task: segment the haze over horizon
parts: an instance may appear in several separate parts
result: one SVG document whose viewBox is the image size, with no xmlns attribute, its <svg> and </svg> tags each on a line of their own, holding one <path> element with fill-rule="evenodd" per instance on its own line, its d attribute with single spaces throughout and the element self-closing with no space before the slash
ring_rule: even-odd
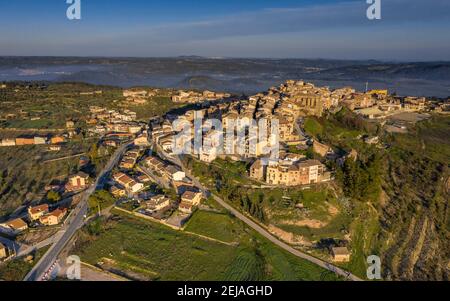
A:
<svg viewBox="0 0 450 301">
<path fill-rule="evenodd" d="M 118 0 L 104 1 L 81 1 L 82 20 L 69 21 L 66 17 L 67 1 L 52 0 L 34 1 L 21 0 L 13 1 L 0 0 L 0 25 L 4 30 L 0 42 L 0 55 L 5 56 L 147 57 L 166 57 L 189 56 L 244 58 L 269 58 L 342 59 L 396 61 L 450 61 L 450 39 L 446 38 L 450 29 L 450 2 L 443 0 L 422 1 L 418 0 L 398 0 L 382 1 L 382 20 L 369 21 L 366 17 L 367 4 L 365 0 L 305 0 L 249 0 L 244 2 L 236 0 L 222 1 L 215 3 L 205 0 L 182 1 L 176 0 L 162 2 L 134 0 L 124 3 Z"/>
<path fill-rule="evenodd" d="M 0 57 L 6 58 L 10 57 L 15 58 L 72 58 L 87 59 L 91 58 L 96 59 L 103 59 L 101 58 L 110 59 L 168 59 L 185 58 L 219 60 L 235 59 L 237 60 L 241 59 L 258 60 L 302 60 L 321 61 L 319 60 L 328 61 L 355 61 L 368 62 L 370 61 L 384 63 L 435 63 L 449 63 L 450 59 L 426 60 L 412 60 L 390 59 L 383 59 L 363 58 L 359 59 L 341 58 L 315 57 L 256 57 L 234 56 L 205 56 L 193 54 L 183 54 L 171 56 L 107 56 L 85 55 L 0 55 Z"/>
</svg>

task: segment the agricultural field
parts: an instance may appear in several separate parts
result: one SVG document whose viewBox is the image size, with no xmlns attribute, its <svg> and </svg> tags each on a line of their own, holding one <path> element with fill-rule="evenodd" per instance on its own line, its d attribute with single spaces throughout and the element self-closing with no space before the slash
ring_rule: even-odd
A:
<svg viewBox="0 0 450 301">
<path fill-rule="evenodd" d="M 166 95 L 162 95 L 160 96 L 156 96 L 150 97 L 148 101 L 144 104 L 140 105 L 129 105 L 128 108 L 133 111 L 137 112 L 137 120 L 147 121 L 151 118 L 157 116 L 161 116 L 173 109 L 179 108 L 183 106 L 183 104 L 178 104 L 172 102 L 170 97 Z"/>
<path fill-rule="evenodd" d="M 428 158 L 437 162 L 448 163 L 450 156 L 450 141 L 449 137 L 450 123 L 450 116 L 432 115 L 430 119 L 421 121 L 410 127 L 408 134 L 392 134 L 387 136 L 386 140 L 393 145 L 394 149 L 399 149 L 405 151 L 421 153 Z"/>
<path fill-rule="evenodd" d="M 117 108 L 117 101 L 122 98 L 121 89 L 104 86 L 99 86 L 77 83 L 55 83 L 49 85 L 44 88 L 32 87 L 3 90 L 0 95 L 0 116 L 10 114 L 14 114 L 0 123 L 1 128 L 34 129 L 64 129 L 67 118 L 76 120 L 81 119 L 86 116 L 91 105 L 104 106 L 110 108 Z M 82 95 L 79 93 L 98 91 L 102 90 L 102 94 Z"/>
<path fill-rule="evenodd" d="M 32 146 L 0 147 L 0 216 L 10 213 L 20 206 L 38 200 L 43 197 L 44 191 L 44 187 L 53 180 L 59 180 L 64 181 L 68 175 L 76 171 L 78 167 L 78 162 L 79 158 L 75 157 L 62 160 L 46 162 L 48 160 L 59 158 L 69 155 L 82 153 L 87 151 L 89 147 L 87 143 L 73 144 L 72 143 L 62 147 L 64 151 L 58 153 L 48 152 L 45 146 L 38 145 Z"/>
<path fill-rule="evenodd" d="M 228 215 L 208 212 L 197 212 L 198 217 L 194 216 L 186 229 L 192 233 L 176 231 L 158 224 L 115 212 L 116 216 L 106 222 L 102 222 L 101 227 L 95 230 L 85 229 L 81 234 L 75 247 L 71 252 L 79 255 L 82 260 L 92 264 L 102 264 L 103 268 L 119 270 L 130 277 L 152 280 L 317 280 L 324 276 L 326 280 L 338 280 L 334 275 L 330 275 L 320 268 L 302 260 L 276 247 L 270 242 L 260 237 L 237 220 Z M 225 230 L 212 223 L 205 222 L 210 219 L 220 221 L 225 224 Z M 202 237 L 207 236 L 213 239 L 225 241 L 220 242 Z M 238 243 L 226 243 L 226 240 Z"/>
<path fill-rule="evenodd" d="M 238 221 L 231 218 L 227 214 L 221 213 L 210 212 L 199 210 L 190 218 L 185 229 L 186 231 L 195 233 L 220 240 L 228 243 L 237 242 L 239 237 L 238 236 L 240 232 L 236 225 Z"/>
</svg>

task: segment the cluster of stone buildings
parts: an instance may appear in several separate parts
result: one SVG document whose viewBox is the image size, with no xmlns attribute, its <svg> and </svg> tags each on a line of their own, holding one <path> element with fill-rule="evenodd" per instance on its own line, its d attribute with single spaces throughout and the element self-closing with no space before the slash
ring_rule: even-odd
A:
<svg viewBox="0 0 450 301">
<path fill-rule="evenodd" d="M 137 116 L 136 112 L 126 109 L 121 112 L 111 109 L 110 110 L 105 108 L 94 106 L 90 106 L 90 115 L 88 119 L 87 117 L 86 123 L 91 126 L 96 125 L 99 127 L 93 130 L 96 133 L 102 133 L 108 130 L 108 126 L 112 127 L 114 125 L 121 124 L 125 127 L 127 125 L 133 125 L 132 122 L 136 120 Z"/>
<path fill-rule="evenodd" d="M 365 93 L 351 94 L 341 103 L 350 109 L 363 116 L 370 119 L 383 119 L 389 116 L 403 112 L 417 112 L 434 111 L 439 112 L 442 106 L 438 105 L 423 97 L 402 97 L 393 95 L 389 95 L 387 90 L 372 90 Z"/>
<path fill-rule="evenodd" d="M 203 128 L 202 134 L 202 147 L 194 153 L 204 162 L 211 162 L 223 154 L 238 160 L 263 156 L 267 150 L 273 147 L 278 142 L 288 145 L 297 145 L 305 143 L 305 139 L 296 129 L 296 123 L 299 117 L 308 116 L 321 116 L 325 111 L 339 108 L 344 106 L 370 118 L 376 118 L 391 112 L 406 111 L 422 111 L 430 104 L 425 98 L 403 97 L 390 96 L 387 90 L 372 90 L 365 93 L 355 91 L 352 87 L 347 87 L 331 90 L 327 87 L 317 87 L 311 83 L 290 80 L 278 87 L 272 87 L 266 92 L 254 95 L 245 100 L 236 100 L 214 104 L 196 111 L 188 111 L 183 115 L 174 117 L 193 127 L 194 119 L 201 115 Z M 175 148 L 179 150 L 183 148 L 192 149 L 195 131 L 179 136 L 183 126 L 173 129 L 170 118 L 152 126 L 152 141 L 162 146 L 165 151 L 170 152 Z M 254 120 L 255 124 L 250 125 L 259 134 L 263 129 L 267 129 L 266 141 L 259 139 L 247 134 L 243 137 L 234 136 L 230 138 L 226 135 L 227 131 L 236 132 L 247 126 L 239 127 L 235 120 Z M 220 128 L 208 126 L 206 122 L 210 119 L 216 119 L 222 122 Z"/>
<path fill-rule="evenodd" d="M 324 182 L 330 180 L 330 173 L 326 171 L 325 167 L 319 160 L 306 160 L 298 155 L 289 154 L 284 159 L 276 161 L 272 161 L 265 158 L 257 159 L 251 166 L 249 172 L 250 177 L 256 180 L 266 182 L 267 184 L 281 186 L 296 186 L 314 184 Z"/>
<path fill-rule="evenodd" d="M 37 145 L 51 145 L 56 146 L 62 144 L 66 141 L 67 137 L 63 135 L 48 135 L 46 136 L 23 136 L 15 138 L 5 138 L 0 140 L 0 146 L 6 147 L 11 146 Z"/>
<path fill-rule="evenodd" d="M 148 176 L 143 174 L 139 175 L 135 172 L 133 176 L 131 176 L 127 173 L 134 168 L 138 160 L 141 155 L 141 151 L 138 147 L 134 147 L 126 152 L 121 159 L 118 166 L 120 171 L 114 173 L 112 177 L 114 181 L 113 185 L 110 186 L 110 191 L 113 196 L 120 198 L 129 194 L 135 194 L 141 191 L 145 188 L 145 184 L 151 180 Z"/>
<path fill-rule="evenodd" d="M 277 160 L 269 160 L 267 151 L 277 144 L 286 145 L 300 144 L 304 139 L 296 129 L 296 122 L 299 117 L 311 115 L 321 116 L 325 111 L 343 104 L 351 99 L 360 106 L 370 105 L 372 98 L 383 98 L 387 92 L 381 91 L 373 92 L 368 98 L 351 88 L 344 88 L 333 90 L 300 81 L 288 81 L 278 87 L 272 87 L 267 92 L 254 95 L 245 100 L 239 100 L 219 103 L 197 110 L 186 111 L 183 115 L 169 117 L 152 125 L 152 140 L 167 152 L 184 148 L 205 162 L 211 162 L 218 157 L 227 157 L 237 160 L 251 160 L 256 159 L 250 170 L 250 177 L 274 185 L 293 186 L 324 182 L 330 179 L 330 174 L 321 162 L 314 160 L 305 160 L 301 158 L 291 159 L 296 155 L 288 154 Z M 195 131 L 184 132 L 185 124 L 194 130 L 194 120 L 199 118 L 202 127 L 200 135 L 202 139 L 200 149 L 194 150 Z M 315 149 L 325 157 L 331 151 L 328 147 L 315 142 Z M 242 130 L 246 133 L 242 136 L 236 135 L 227 136 L 230 132 L 235 134 Z M 209 122 L 213 119 L 220 121 L 220 128 Z M 171 127 L 175 118 L 180 126 L 176 128 Z M 260 130 L 265 129 L 264 135 L 266 139 L 261 139 Z M 251 130 L 257 133 L 256 137 L 250 134 Z M 250 123 L 240 122 L 243 120 L 251 121 Z"/>
<path fill-rule="evenodd" d="M 188 214 L 192 213 L 194 209 L 200 202 L 202 198 L 202 193 L 192 184 L 191 180 L 187 178 L 185 172 L 181 170 L 178 166 L 173 164 L 167 163 L 156 156 L 148 156 L 144 161 L 145 165 L 151 170 L 164 179 L 169 182 L 179 196 L 181 201 L 178 205 L 178 210 L 183 213 Z"/>
<path fill-rule="evenodd" d="M 68 212 L 68 208 L 58 208 L 52 211 L 50 211 L 48 204 L 42 204 L 32 207 L 33 206 L 28 207 L 28 211 L 27 218 L 28 222 L 33 223 L 39 222 L 40 225 L 47 226 L 54 226 L 60 224 L 64 219 Z M 22 218 L 16 218 L 0 224 L 0 232 L 11 236 L 15 236 L 21 233 L 29 228 L 28 223 Z"/>
<path fill-rule="evenodd" d="M 108 146 L 117 147 L 122 141 L 137 138 L 143 136 L 142 131 L 147 129 L 146 125 L 136 121 L 136 112 L 125 109 L 120 112 L 96 106 L 91 106 L 90 111 L 91 115 L 85 122 L 90 126 L 88 131 L 92 136 L 97 135 L 103 136 L 103 144 Z M 141 142 L 145 143 L 144 137 Z"/>
<path fill-rule="evenodd" d="M 205 101 L 209 101 L 220 100 L 225 99 L 231 97 L 231 94 L 226 93 L 214 92 L 206 90 L 202 92 L 190 91 L 178 90 L 171 98 L 172 101 L 176 103 L 200 103 Z"/>
<path fill-rule="evenodd" d="M 140 155 L 140 153 L 139 149 L 135 148 L 126 152 L 122 158 L 119 164 L 119 168 L 124 169 L 131 169 L 135 166 L 138 159 Z"/>
<path fill-rule="evenodd" d="M 259 157 L 263 155 L 278 142 L 295 143 L 302 139 L 295 130 L 295 124 L 298 117 L 306 115 L 313 115 L 320 116 L 325 110 L 338 103 L 338 97 L 333 95 L 327 88 L 319 88 L 310 83 L 289 81 L 279 87 L 273 87 L 266 92 L 254 95 L 245 100 L 239 100 L 220 103 L 195 111 L 191 110 L 180 116 L 175 116 L 178 120 L 193 125 L 194 119 L 201 116 L 203 126 L 202 139 L 202 147 L 197 153 L 201 161 L 210 162 L 222 154 L 238 159 Z M 160 123 L 152 126 L 152 140 L 162 146 L 165 151 L 173 151 L 174 146 L 178 149 L 191 145 L 196 133 L 192 132 L 180 136 L 179 132 L 183 126 L 177 129 L 173 129 L 170 120 L 165 120 Z M 221 121 L 221 128 L 216 128 L 205 123 L 212 118 Z M 236 133 L 240 131 L 249 131 L 250 127 L 255 135 L 248 133 L 244 135 L 233 135 L 229 136 L 225 133 Z M 258 137 L 264 128 L 266 135 L 265 139 Z"/>
<path fill-rule="evenodd" d="M 52 211 L 49 211 L 49 207 L 46 203 L 38 206 L 28 208 L 28 219 L 32 222 L 39 221 L 41 224 L 49 226 L 56 225 L 62 222 L 63 219 L 66 215 L 68 211 L 67 208 L 58 208 Z"/>
<path fill-rule="evenodd" d="M 177 166 L 172 164 L 167 163 L 156 156 L 149 156 L 144 159 L 144 164 L 153 171 L 164 178 L 168 181 L 183 181 L 186 176 L 184 172 Z"/>
<path fill-rule="evenodd" d="M 338 105 L 339 96 L 342 91 L 335 95 L 326 87 L 317 87 L 313 84 L 302 81 L 296 81 L 290 80 L 278 87 L 272 87 L 267 91 L 269 92 L 257 94 L 249 99 L 255 99 L 263 103 L 263 107 L 266 108 L 263 112 L 267 114 L 269 112 L 267 109 L 272 109 L 275 115 L 283 116 L 289 119 L 293 117 L 312 115 L 313 116 L 321 116 L 325 110 Z"/>
<path fill-rule="evenodd" d="M 123 90 L 123 96 L 125 97 L 127 102 L 131 104 L 144 104 L 147 102 L 148 98 L 152 97 L 156 95 L 158 91 L 158 89 L 150 90 L 140 90 L 131 89 L 127 90 Z"/>
<path fill-rule="evenodd" d="M 286 164 L 285 160 L 271 161 L 267 159 L 267 152 L 277 144 L 286 145 L 299 145 L 305 138 L 296 130 L 298 117 L 309 116 L 322 116 L 325 111 L 344 106 L 357 112 L 376 106 L 378 110 L 388 112 L 398 110 L 417 111 L 424 110 L 428 104 L 426 98 L 399 98 L 389 95 L 388 90 L 372 90 L 365 93 L 357 92 L 351 86 L 332 90 L 327 87 L 317 87 L 311 83 L 290 80 L 279 86 L 270 88 L 267 92 L 256 94 L 244 100 L 232 100 L 209 105 L 195 111 L 191 110 L 181 115 L 168 117 L 152 124 L 152 141 L 160 146 L 165 152 L 181 151 L 195 155 L 203 162 L 212 162 L 218 157 L 228 157 L 237 160 L 257 159 L 249 172 L 253 178 L 264 181 L 269 184 L 290 186 L 311 184 L 327 181 L 330 177 L 321 163 L 315 160 L 299 160 Z M 207 99 L 207 93 L 179 91 L 178 95 L 173 96 L 173 101 L 180 101 L 191 98 L 195 102 Z M 325 157 L 333 152 L 329 147 L 314 140 L 313 150 Z M 199 119 L 202 126 L 200 133 L 195 133 L 194 122 Z M 201 135 L 201 148 L 194 149 L 194 140 L 198 138 L 197 134 Z M 220 121 L 219 127 L 210 123 L 212 119 Z M 179 126 L 175 129 L 171 123 L 176 119 Z M 264 129 L 265 139 L 261 139 L 260 132 Z M 193 130 L 185 132 L 186 125 Z M 235 135 L 244 130 L 244 135 Z M 247 119 L 250 123 L 240 122 Z M 258 135 L 251 135 L 252 131 Z M 226 133 L 235 134 L 230 136 Z"/>
<path fill-rule="evenodd" d="M 113 174 L 113 180 L 120 186 L 114 186 L 116 187 L 115 192 L 118 193 L 122 194 L 124 192 L 120 192 L 119 193 L 120 189 L 124 189 L 126 192 L 134 194 L 144 189 L 144 184 L 137 180 L 122 172 L 117 172 Z"/>
</svg>

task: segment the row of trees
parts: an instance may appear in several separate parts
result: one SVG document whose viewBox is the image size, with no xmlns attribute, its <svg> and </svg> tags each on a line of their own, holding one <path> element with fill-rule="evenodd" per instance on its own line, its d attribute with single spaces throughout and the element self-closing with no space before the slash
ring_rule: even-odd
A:
<svg viewBox="0 0 450 301">
<path fill-rule="evenodd" d="M 231 178 L 225 176 L 219 172 L 214 172 L 214 177 L 216 180 L 217 185 L 216 186 L 217 191 L 228 201 L 243 211 L 248 213 L 255 218 L 264 223 L 268 222 L 267 221 L 267 217 L 263 208 L 264 196 L 260 194 L 256 200 L 250 198 L 245 188 L 236 185 Z"/>
</svg>

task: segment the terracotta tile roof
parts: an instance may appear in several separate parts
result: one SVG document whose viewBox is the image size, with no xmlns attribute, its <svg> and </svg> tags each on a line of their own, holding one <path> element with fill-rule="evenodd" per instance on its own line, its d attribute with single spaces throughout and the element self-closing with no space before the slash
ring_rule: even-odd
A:
<svg viewBox="0 0 450 301">
<path fill-rule="evenodd" d="M 49 208 L 48 204 L 43 204 L 38 206 L 32 207 L 29 209 L 30 214 L 36 214 L 42 212 L 47 212 Z"/>
<path fill-rule="evenodd" d="M 58 218 L 62 217 L 67 213 L 67 209 L 65 208 L 59 208 L 53 211 L 48 215 L 50 215 L 54 216 Z"/>
<path fill-rule="evenodd" d="M 7 222 L 6 223 L 10 228 L 15 229 L 20 229 L 24 227 L 28 227 L 28 226 L 22 219 L 18 218 Z"/>
<path fill-rule="evenodd" d="M 193 200 L 199 193 L 197 192 L 187 191 L 183 193 L 182 198 L 182 199 Z"/>
</svg>

